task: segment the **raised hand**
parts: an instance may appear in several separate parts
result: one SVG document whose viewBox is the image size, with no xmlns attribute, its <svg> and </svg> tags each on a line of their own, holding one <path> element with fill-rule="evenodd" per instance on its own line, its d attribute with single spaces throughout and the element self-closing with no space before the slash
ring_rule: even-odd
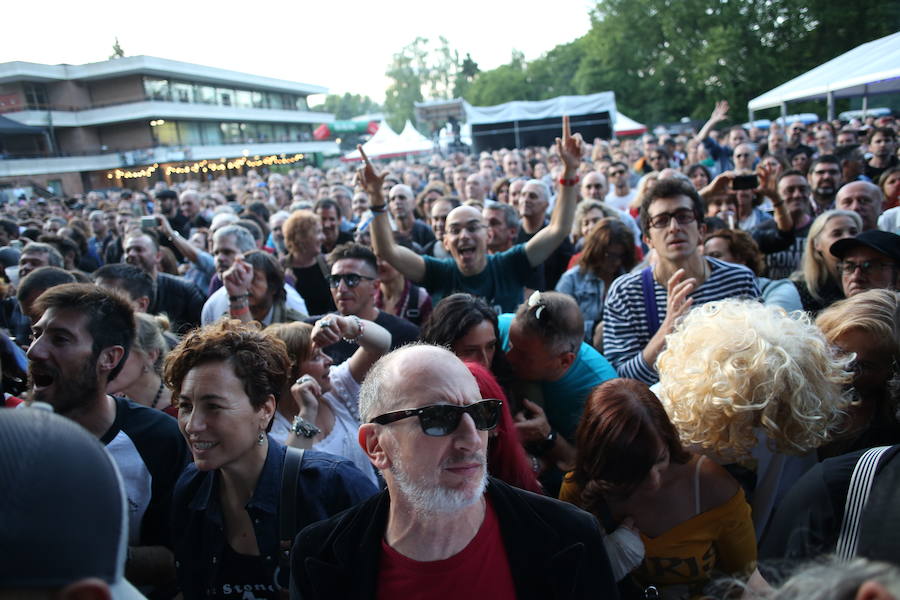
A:
<svg viewBox="0 0 900 600">
<path fill-rule="evenodd" d="M 715 107 L 711 115 L 709 120 L 714 123 L 721 122 L 727 118 L 729 109 L 729 105 L 727 101 L 723 100 L 717 102 Z"/>
<path fill-rule="evenodd" d="M 567 171 L 574 173 L 580 166 L 583 154 L 583 141 L 580 134 L 572 135 L 570 129 L 569 116 L 563 116 L 562 121 L 562 137 L 555 140 L 555 144 L 557 151 L 565 166 Z"/>
<path fill-rule="evenodd" d="M 382 186 L 384 181 L 388 173 L 385 171 L 381 173 L 377 173 L 374 167 L 365 153 L 361 145 L 357 145 L 357 148 L 360 153 L 365 164 L 357 170 L 357 182 L 372 196 L 376 196 L 383 199 Z"/>
</svg>

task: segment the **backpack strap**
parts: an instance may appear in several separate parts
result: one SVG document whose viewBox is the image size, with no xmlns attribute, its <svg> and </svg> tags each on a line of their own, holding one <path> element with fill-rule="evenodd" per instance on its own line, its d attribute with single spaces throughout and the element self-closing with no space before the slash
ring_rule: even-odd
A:
<svg viewBox="0 0 900 600">
<path fill-rule="evenodd" d="M 644 302 L 649 335 L 652 338 L 659 328 L 660 324 L 656 302 L 652 267 L 649 266 L 641 271 L 641 279 Z"/>
<path fill-rule="evenodd" d="M 847 562 L 856 556 L 859 538 L 862 513 L 866 506 L 875 476 L 878 463 L 882 456 L 891 446 L 882 446 L 869 449 L 858 460 L 852 474 L 846 499 L 843 519 L 835 551 L 836 555 L 840 561 Z"/>
<path fill-rule="evenodd" d="M 403 316 L 409 320 L 418 319 L 420 316 L 419 306 L 420 302 L 420 290 L 421 288 L 414 283 L 410 282 L 410 288 L 408 296 L 407 305 Z"/>
<path fill-rule="evenodd" d="M 286 577 L 290 570 L 290 554 L 294 538 L 297 532 L 297 515 L 296 511 L 297 501 L 297 483 L 304 454 L 304 450 L 288 446 L 286 450 L 283 468 L 279 508 L 279 550 L 278 565 L 280 577 Z M 290 584 L 286 579 L 282 581 L 276 581 L 286 592 Z"/>
</svg>

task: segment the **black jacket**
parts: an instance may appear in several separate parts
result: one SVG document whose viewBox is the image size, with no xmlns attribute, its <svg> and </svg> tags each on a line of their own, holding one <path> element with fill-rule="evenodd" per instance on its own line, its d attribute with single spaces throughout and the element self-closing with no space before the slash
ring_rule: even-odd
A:
<svg viewBox="0 0 900 600">
<path fill-rule="evenodd" d="M 200 325 L 202 308 L 206 298 L 194 283 L 183 278 L 159 272 L 156 279 L 156 287 L 155 296 L 147 313 L 154 314 L 166 313 L 170 321 L 172 331 L 178 334 L 183 334 L 191 329 Z"/>
<path fill-rule="evenodd" d="M 593 516 L 569 504 L 514 488 L 496 479 L 490 479 L 487 492 L 498 519 L 518 600 L 587 599 L 618 599 L 616 585 L 604 548 L 599 524 Z M 307 527 L 295 539 L 291 561 L 291 600 L 351 600 L 374 599 L 377 588 L 377 572 L 382 540 L 386 529 L 390 498 L 385 490 L 363 503 L 329 519 Z"/>
</svg>

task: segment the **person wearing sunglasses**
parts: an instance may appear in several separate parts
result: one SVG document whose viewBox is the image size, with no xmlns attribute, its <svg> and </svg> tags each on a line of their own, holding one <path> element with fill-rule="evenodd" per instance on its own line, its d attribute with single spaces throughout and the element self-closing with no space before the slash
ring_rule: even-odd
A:
<svg viewBox="0 0 900 600">
<path fill-rule="evenodd" d="M 356 318 L 375 323 L 389 332 L 392 338 L 391 349 L 419 339 L 419 328 L 408 320 L 379 309 L 376 305 L 376 295 L 380 282 L 376 256 L 370 248 L 356 243 L 348 243 L 336 247 L 327 257 L 330 273 L 326 279 L 338 311 L 329 314 Z M 324 349 L 337 366 L 350 358 L 360 346 L 354 341 L 343 338 Z M 305 320 L 308 324 L 313 324 L 325 315 L 320 315 Z"/>
<path fill-rule="evenodd" d="M 620 376 L 637 379 L 651 385 L 658 380 L 655 363 L 677 321 L 692 308 L 711 301 L 743 296 L 758 298 L 760 294 L 755 275 L 746 267 L 703 256 L 701 251 L 702 237 L 706 229 L 703 223 L 704 203 L 691 183 L 672 178 L 659 180 L 644 193 L 640 209 L 640 220 L 645 242 L 654 250 L 657 260 L 655 265 L 620 277 L 613 282 L 607 295 L 604 313 L 604 354 L 616 368 Z"/>
<path fill-rule="evenodd" d="M 627 211 L 635 197 L 636 191 L 631 188 L 629 179 L 630 175 L 628 166 L 625 162 L 616 161 L 611 164 L 608 171 L 609 185 L 609 190 L 605 198 L 606 203 L 621 211 Z"/>
<path fill-rule="evenodd" d="M 561 190 L 553 209 L 550 222 L 525 243 L 515 245 L 505 252 L 487 255 L 487 228 L 480 210 L 470 206 L 460 206 L 448 214 L 444 230 L 443 245 L 453 258 L 443 259 L 419 255 L 396 244 L 386 214 L 387 207 L 381 185 L 388 173 L 377 173 L 363 152 L 364 165 L 357 173 L 359 183 L 372 197 L 372 211 L 375 215 L 372 225 L 372 240 L 377 255 L 391 264 L 407 278 L 429 290 L 435 303 L 456 292 L 465 292 L 484 297 L 501 311 L 513 311 L 523 301 L 523 289 L 529 282 L 536 267 L 543 265 L 566 240 L 572 228 L 577 200 L 578 168 L 582 164 L 583 143 L 579 134 L 571 135 L 567 116 L 563 118 L 562 136 L 556 140 L 557 152 L 565 165 L 560 180 Z"/>
<path fill-rule="evenodd" d="M 879 289 L 898 290 L 898 272 L 900 272 L 900 236 L 880 230 L 871 230 L 860 233 L 854 237 L 841 239 L 832 244 L 829 251 L 834 256 L 838 258 L 837 269 L 841 276 L 841 284 L 845 297 L 849 298 L 871 289 Z"/>
<path fill-rule="evenodd" d="M 463 363 L 447 349 L 418 343 L 392 352 L 375 364 L 360 389 L 360 443 L 385 479 L 386 490 L 343 514 L 305 528 L 295 540 L 292 556 L 291 595 L 296 598 L 396 598 L 421 597 L 430 591 L 434 598 L 492 597 L 528 599 L 616 597 L 615 585 L 596 518 L 557 501 L 515 488 L 486 475 L 488 433 L 497 426 L 501 410 L 501 400 L 482 397 L 475 379 Z"/>
</svg>

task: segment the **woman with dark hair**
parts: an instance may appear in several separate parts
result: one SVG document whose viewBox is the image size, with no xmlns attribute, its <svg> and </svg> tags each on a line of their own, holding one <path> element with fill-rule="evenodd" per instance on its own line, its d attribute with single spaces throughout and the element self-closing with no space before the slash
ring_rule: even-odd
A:
<svg viewBox="0 0 900 600">
<path fill-rule="evenodd" d="M 701 164 L 697 163 L 690 166 L 687 171 L 687 175 L 695 189 L 699 191 L 708 185 L 712 180 L 711 174 L 708 168 Z"/>
<path fill-rule="evenodd" d="M 287 306 L 286 301 L 285 278 L 283 269 L 272 255 L 262 250 L 253 250 L 236 259 L 230 268 L 222 274 L 223 284 L 228 293 L 230 317 L 245 322 L 253 320 L 266 324 L 297 321 L 307 316 Z"/>
<path fill-rule="evenodd" d="M 519 439 L 504 391 L 492 373 L 480 363 L 466 361 L 465 364 L 475 378 L 482 397 L 502 400 L 500 419 L 495 429 L 490 430 L 488 448 L 488 470 L 490 474 L 513 486 L 540 494 L 543 490 L 535 474 L 533 466 L 526 455 Z"/>
<path fill-rule="evenodd" d="M 564 273 L 557 284 L 556 291 L 570 295 L 575 299 L 584 318 L 585 341 L 591 342 L 596 327 L 602 326 L 603 310 L 606 293 L 614 280 L 619 276 L 631 270 L 637 262 L 633 233 L 617 218 L 603 218 L 596 224 L 587 236 L 578 264 Z"/>
<path fill-rule="evenodd" d="M 577 433 L 577 452 L 575 468 L 566 478 L 559 497 L 593 513 L 610 533 L 624 523 L 639 531 L 646 557 L 632 575 L 640 591 L 651 585 L 661 589 L 663 598 L 692 597 L 700 593 L 714 571 L 733 575 L 751 573 L 756 559 L 756 542 L 749 508 L 740 485 L 715 462 L 685 450 L 661 403 L 644 383 L 628 379 L 613 379 L 595 388 L 588 400 Z"/>
<path fill-rule="evenodd" d="M 491 196 L 494 200 L 505 204 L 509 204 L 509 188 L 511 182 L 509 178 L 502 178 L 497 180 L 496 180 L 492 186 L 492 192 Z"/>
<path fill-rule="evenodd" d="M 502 351 L 498 352 L 499 333 L 497 315 L 484 299 L 465 293 L 456 293 L 445 298 L 437 305 L 421 331 L 421 341 L 448 348 L 462 360 L 478 363 L 489 369 L 497 376 L 502 377 L 509 372 Z"/>
<path fill-rule="evenodd" d="M 226 589 L 251 589 L 267 598 L 279 598 L 279 588 L 287 589 L 290 565 L 280 547 L 279 517 L 287 511 L 297 521 L 290 537 L 310 523 L 327 518 L 371 496 L 377 490 L 351 462 L 308 449 L 300 459 L 293 490 L 282 496 L 282 481 L 287 449 L 267 435 L 278 402 L 287 381 L 290 363 L 283 343 L 251 326 L 232 320 L 224 320 L 190 332 L 166 358 L 164 378 L 178 407 L 178 424 L 194 458 L 176 483 L 172 505 L 174 546 L 179 586 L 186 599 L 230 596 Z M 280 506 L 282 497 L 292 498 L 292 505 Z"/>
</svg>

